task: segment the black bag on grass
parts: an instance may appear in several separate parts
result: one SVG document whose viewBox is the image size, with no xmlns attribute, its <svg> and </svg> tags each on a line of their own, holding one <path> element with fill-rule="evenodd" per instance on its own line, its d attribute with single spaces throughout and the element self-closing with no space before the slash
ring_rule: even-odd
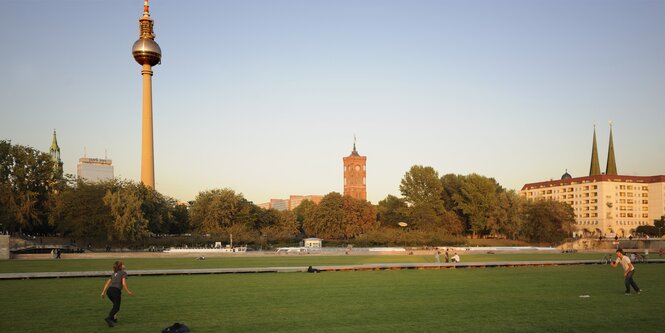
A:
<svg viewBox="0 0 665 333">
<path fill-rule="evenodd" d="M 165 333 L 185 333 L 190 332 L 190 330 L 185 324 L 177 323 L 172 324 L 174 325 L 165 328 L 160 332 Z"/>
</svg>

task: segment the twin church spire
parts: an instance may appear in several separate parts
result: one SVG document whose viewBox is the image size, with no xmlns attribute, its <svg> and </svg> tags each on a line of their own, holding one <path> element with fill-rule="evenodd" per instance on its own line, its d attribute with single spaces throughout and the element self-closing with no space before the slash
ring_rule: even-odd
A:
<svg viewBox="0 0 665 333">
<path fill-rule="evenodd" d="M 610 131 L 609 142 L 608 155 L 605 173 L 607 175 L 617 175 L 617 169 L 614 148 L 613 141 L 612 126 L 610 122 Z M 601 175 L 598 153 L 595 126 L 594 127 L 593 142 L 592 149 L 592 153 L 590 169 L 589 176 Z"/>
</svg>

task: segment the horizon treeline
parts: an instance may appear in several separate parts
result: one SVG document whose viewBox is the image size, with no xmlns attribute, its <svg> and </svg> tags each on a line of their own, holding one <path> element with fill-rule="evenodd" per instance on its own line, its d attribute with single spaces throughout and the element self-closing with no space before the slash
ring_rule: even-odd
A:
<svg viewBox="0 0 665 333">
<path fill-rule="evenodd" d="M 105 242 L 143 242 L 155 235 L 190 233 L 209 237 L 211 241 L 233 237 L 234 241 L 263 247 L 278 244 L 294 244 L 307 237 L 318 237 L 335 244 L 384 245 L 442 245 L 463 243 L 466 237 L 491 237 L 536 242 L 557 243 L 570 236 L 574 223 L 574 211 L 568 204 L 551 201 L 527 201 L 514 191 L 503 188 L 495 179 L 476 174 L 463 175 L 445 174 L 441 177 L 433 167 L 414 165 L 404 175 L 399 184 L 401 196 L 388 195 L 376 205 L 334 192 L 328 193 L 318 204 L 307 200 L 291 211 L 280 211 L 260 208 L 232 189 L 222 188 L 200 192 L 193 201 L 185 204 L 133 181 L 115 179 L 101 182 L 89 182 L 69 176 L 57 175 L 57 169 L 49 154 L 0 140 L 0 231 L 18 234 L 57 234 L 64 237 Z"/>
</svg>

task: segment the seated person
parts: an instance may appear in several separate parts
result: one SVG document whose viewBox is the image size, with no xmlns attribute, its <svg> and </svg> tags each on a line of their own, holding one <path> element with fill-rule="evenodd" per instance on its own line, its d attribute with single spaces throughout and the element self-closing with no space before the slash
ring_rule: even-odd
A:
<svg viewBox="0 0 665 333">
<path fill-rule="evenodd" d="M 452 258 L 451 257 L 451 262 L 455 263 L 459 263 L 460 261 L 460 257 L 456 252 Z"/>
</svg>

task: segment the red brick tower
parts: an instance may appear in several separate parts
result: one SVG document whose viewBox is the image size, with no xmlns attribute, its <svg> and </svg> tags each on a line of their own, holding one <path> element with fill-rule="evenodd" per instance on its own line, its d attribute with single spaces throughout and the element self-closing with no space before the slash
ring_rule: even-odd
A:
<svg viewBox="0 0 665 333">
<path fill-rule="evenodd" d="M 348 156 L 343 158 L 344 170 L 344 195 L 359 199 L 366 200 L 366 156 L 360 156 L 356 149 L 355 140 L 354 138 L 353 152 Z"/>
</svg>

